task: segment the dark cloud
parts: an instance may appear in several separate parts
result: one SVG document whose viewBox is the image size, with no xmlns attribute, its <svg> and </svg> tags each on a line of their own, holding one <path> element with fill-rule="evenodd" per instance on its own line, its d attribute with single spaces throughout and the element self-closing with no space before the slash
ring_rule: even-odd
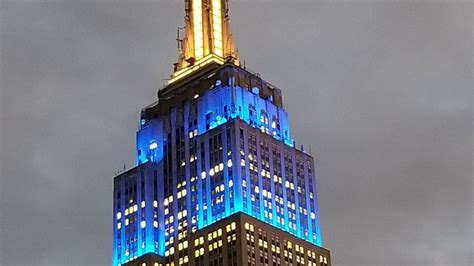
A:
<svg viewBox="0 0 474 266">
<path fill-rule="evenodd" d="M 232 1 L 232 23 L 240 53 L 249 68 L 261 73 L 263 77 L 283 89 L 296 141 L 310 147 L 317 158 L 319 194 L 324 245 L 332 250 L 335 265 L 472 265 L 472 259 L 472 41 L 472 1 L 441 1 L 286 1 Z M 133 161 L 134 138 L 140 108 L 151 103 L 175 61 L 175 27 L 182 24 L 182 1 L 2 1 L 0 17 L 1 93 L 0 119 L 1 154 L 0 265 L 109 265 L 111 234 L 111 195 L 114 172 Z"/>
</svg>

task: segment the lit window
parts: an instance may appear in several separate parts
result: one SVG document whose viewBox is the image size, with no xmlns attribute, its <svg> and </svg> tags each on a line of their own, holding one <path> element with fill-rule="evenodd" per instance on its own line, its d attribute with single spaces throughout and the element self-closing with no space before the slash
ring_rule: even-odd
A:
<svg viewBox="0 0 474 266">
<path fill-rule="evenodd" d="M 122 217 L 121 212 L 117 212 L 116 217 L 117 219 L 121 219 L 121 215 Z"/>
<path fill-rule="evenodd" d="M 145 228 L 146 226 L 146 221 L 141 221 L 141 228 Z"/>
<path fill-rule="evenodd" d="M 141 204 L 141 208 L 144 208 L 145 206 L 145 201 L 142 201 Z"/>
<path fill-rule="evenodd" d="M 158 202 L 155 200 L 154 199 L 153 205 L 156 209 L 158 206 Z"/>
<path fill-rule="evenodd" d="M 159 145 L 155 142 L 151 142 L 153 143 L 150 143 L 149 148 L 151 150 L 153 150 L 157 148 L 158 146 Z"/>
<path fill-rule="evenodd" d="M 120 231 L 121 227 L 121 223 L 119 223 L 121 222 L 117 223 L 117 229 L 119 229 Z"/>
</svg>

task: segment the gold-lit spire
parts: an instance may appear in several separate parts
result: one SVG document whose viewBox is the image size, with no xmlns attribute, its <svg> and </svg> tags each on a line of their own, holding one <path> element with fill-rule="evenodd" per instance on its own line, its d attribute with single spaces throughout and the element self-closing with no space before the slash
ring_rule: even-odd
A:
<svg viewBox="0 0 474 266">
<path fill-rule="evenodd" d="M 176 81 L 187 75 L 208 64 L 214 62 L 222 64 L 226 61 L 230 61 L 237 65 L 239 64 L 238 55 L 230 31 L 228 0 L 185 0 L 185 33 L 182 39 L 180 36 L 180 30 L 178 30 L 178 40 L 179 59 L 175 66 L 174 72 L 169 83 Z"/>
</svg>

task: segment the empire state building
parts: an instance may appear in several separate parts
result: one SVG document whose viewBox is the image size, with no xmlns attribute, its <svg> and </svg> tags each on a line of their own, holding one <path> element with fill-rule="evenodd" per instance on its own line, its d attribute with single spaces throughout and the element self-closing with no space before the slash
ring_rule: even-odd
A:
<svg viewBox="0 0 474 266">
<path fill-rule="evenodd" d="M 178 33 L 178 60 L 167 85 L 158 91 L 158 100 L 141 110 L 140 127 L 136 135 L 136 166 L 114 178 L 113 207 L 113 244 L 112 266 L 133 265 L 140 266 L 203 265 L 244 266 L 259 265 L 305 265 L 326 266 L 331 264 L 329 250 L 322 248 L 316 185 L 316 172 L 312 155 L 296 147 L 290 131 L 288 114 L 284 108 L 281 90 L 240 65 L 238 53 L 230 30 L 229 7 L 228 0 L 185 0 L 185 28 Z"/>
</svg>

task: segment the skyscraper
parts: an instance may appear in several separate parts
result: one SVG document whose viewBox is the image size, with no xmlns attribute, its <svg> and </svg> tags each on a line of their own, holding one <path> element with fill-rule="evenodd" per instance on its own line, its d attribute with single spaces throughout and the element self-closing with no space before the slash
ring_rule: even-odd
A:
<svg viewBox="0 0 474 266">
<path fill-rule="evenodd" d="M 179 58 L 168 84 L 158 92 L 158 101 L 142 109 L 139 129 L 136 138 L 136 167 L 114 178 L 113 231 L 113 265 L 308 265 L 330 265 L 329 251 L 321 247 L 321 239 L 315 177 L 316 173 L 312 156 L 296 147 L 290 133 L 288 115 L 284 108 L 281 90 L 239 65 L 239 58 L 230 32 L 228 0 L 185 0 L 185 21 L 184 34 L 178 33 Z"/>
</svg>

